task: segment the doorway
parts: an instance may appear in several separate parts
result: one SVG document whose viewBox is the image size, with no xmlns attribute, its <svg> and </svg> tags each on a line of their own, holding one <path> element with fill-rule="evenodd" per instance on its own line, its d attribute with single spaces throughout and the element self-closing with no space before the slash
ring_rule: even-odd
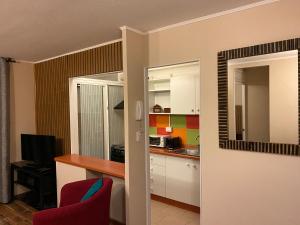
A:
<svg viewBox="0 0 300 225">
<path fill-rule="evenodd" d="M 72 153 L 75 154 L 100 158 L 108 160 L 110 159 L 110 149 L 116 145 L 124 145 L 124 111 L 122 107 L 120 107 L 124 102 L 124 95 L 122 73 L 115 72 L 117 73 L 112 73 L 72 78 L 69 80 L 70 92 L 70 111 L 71 145 Z"/>
<path fill-rule="evenodd" d="M 148 209 L 150 213 L 149 219 L 152 225 L 163 224 L 167 225 L 176 223 L 189 224 L 199 224 L 200 220 L 200 189 L 201 185 L 200 164 L 200 79 L 200 66 L 199 61 L 151 68 L 146 69 L 145 89 L 146 139 L 146 149 L 148 184 L 148 190 L 149 198 Z"/>
</svg>

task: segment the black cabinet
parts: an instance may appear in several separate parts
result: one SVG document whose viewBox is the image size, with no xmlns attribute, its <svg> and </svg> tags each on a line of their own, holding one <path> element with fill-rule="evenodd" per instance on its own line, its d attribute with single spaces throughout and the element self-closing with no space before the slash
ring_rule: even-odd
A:
<svg viewBox="0 0 300 225">
<path fill-rule="evenodd" d="M 17 162 L 11 163 L 11 197 L 12 201 L 15 197 L 14 192 L 15 183 L 21 185 L 27 188 L 29 191 L 22 195 L 25 201 L 29 204 L 35 208 L 39 209 L 44 209 L 54 207 L 56 207 L 56 176 L 55 167 L 43 168 L 36 167 L 28 161 L 21 161 Z"/>
</svg>

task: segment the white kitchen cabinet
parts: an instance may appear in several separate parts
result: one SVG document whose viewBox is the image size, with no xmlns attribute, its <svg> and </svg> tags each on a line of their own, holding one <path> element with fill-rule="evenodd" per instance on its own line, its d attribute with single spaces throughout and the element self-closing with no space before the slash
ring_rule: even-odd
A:
<svg viewBox="0 0 300 225">
<path fill-rule="evenodd" d="M 186 203 L 191 205 L 200 206 L 200 178 L 199 161 L 194 160 L 190 159 L 186 159 L 175 157 L 166 157 L 166 197 L 180 202 Z"/>
<path fill-rule="evenodd" d="M 190 114 L 200 114 L 200 70 L 199 63 L 194 62 L 192 63 L 180 64 L 171 66 L 167 66 L 153 69 L 149 69 L 148 73 L 149 81 L 149 112 L 152 112 L 152 107 L 156 104 L 160 105 L 163 108 L 171 108 L 171 114 L 187 115 Z"/>
<path fill-rule="evenodd" d="M 196 114 L 200 114 L 200 75 L 198 74 L 196 75 L 195 76 L 195 88 L 196 86 L 195 91 L 195 109 Z"/>
<path fill-rule="evenodd" d="M 150 187 L 151 193 L 159 196 L 163 196 L 163 198 L 166 194 L 166 181 L 165 176 L 166 178 L 165 169 L 165 163 L 166 157 L 164 156 L 157 155 L 151 154 L 150 157 Z"/>
<path fill-rule="evenodd" d="M 179 74 L 173 74 L 171 77 L 170 85 L 171 93 L 170 99 L 171 113 L 174 114 L 195 114 L 195 91 L 196 87 L 195 82 L 195 75 L 192 73 L 187 74 L 183 74 L 177 73 Z"/>
<path fill-rule="evenodd" d="M 166 156 L 155 154 L 150 154 L 150 185 L 151 193 L 157 195 L 181 202 L 192 205 L 196 206 L 200 206 L 200 160 L 195 160 L 189 159 L 170 156 Z"/>
</svg>

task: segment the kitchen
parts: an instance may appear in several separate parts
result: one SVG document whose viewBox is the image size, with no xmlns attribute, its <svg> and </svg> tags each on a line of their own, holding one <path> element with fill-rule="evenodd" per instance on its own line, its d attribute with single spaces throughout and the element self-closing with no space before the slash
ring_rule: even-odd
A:
<svg viewBox="0 0 300 225">
<path fill-rule="evenodd" d="M 180 214 L 185 223 L 192 217 L 199 217 L 200 207 L 200 151 L 199 147 L 200 133 L 200 69 L 199 62 L 187 63 L 148 69 L 148 110 L 149 125 L 146 129 L 149 133 L 149 151 L 150 155 L 149 188 L 151 195 L 151 206 L 152 224 L 169 224 L 168 219 Z M 70 99 L 78 100 L 71 108 L 71 135 L 76 137 L 72 139 L 72 153 L 100 158 L 125 163 L 125 156 L 123 126 L 123 112 L 124 106 L 121 74 L 116 74 L 110 74 L 106 77 L 102 76 L 89 77 L 90 80 L 79 78 L 72 79 L 70 86 Z M 107 85 L 115 85 L 113 89 L 103 89 L 103 103 L 98 114 L 101 118 L 101 126 L 96 129 L 92 121 L 84 119 L 81 108 L 87 106 L 93 110 L 97 109 L 91 104 L 83 104 L 87 99 L 82 97 L 85 83 L 94 86 L 98 81 L 101 86 L 103 82 Z M 120 197 L 124 195 L 124 181 L 114 178 L 118 188 L 113 190 L 112 206 L 112 218 L 124 224 L 124 208 L 116 210 Z M 98 136 L 97 129 L 101 129 L 100 133 L 103 141 L 101 151 L 92 151 L 91 144 L 95 139 L 92 134 Z M 90 96 L 90 101 L 95 102 L 94 90 Z M 84 143 L 90 144 L 87 148 L 89 152 L 84 151 Z M 93 177 L 94 173 L 88 172 L 88 177 Z M 101 155 L 95 155 L 94 152 L 101 153 Z M 108 92 L 116 89 L 112 94 Z M 98 150 L 99 144 L 95 143 Z M 101 108 L 106 109 L 102 112 Z M 86 137 L 89 141 L 85 142 Z M 90 125 L 86 126 L 89 121 Z"/>
<path fill-rule="evenodd" d="M 149 114 L 149 141 L 150 163 L 150 184 L 152 217 L 152 224 L 168 223 L 167 220 L 174 216 L 174 212 L 178 212 L 178 208 L 183 210 L 181 215 L 185 215 L 184 212 L 191 211 L 200 214 L 200 149 L 199 145 L 200 135 L 200 67 L 199 62 L 193 62 L 174 65 L 151 68 L 148 69 L 148 92 Z M 164 208 L 173 209 L 164 211 Z"/>
</svg>

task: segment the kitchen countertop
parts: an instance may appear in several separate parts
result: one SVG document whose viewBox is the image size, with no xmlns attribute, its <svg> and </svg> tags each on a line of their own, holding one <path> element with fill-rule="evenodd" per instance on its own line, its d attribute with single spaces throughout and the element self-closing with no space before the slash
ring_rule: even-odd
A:
<svg viewBox="0 0 300 225">
<path fill-rule="evenodd" d="M 83 168 L 101 173 L 115 177 L 121 178 L 124 179 L 125 175 L 125 164 L 123 163 L 100 159 L 94 157 L 90 157 L 78 155 L 77 154 L 73 154 L 71 155 L 67 155 L 56 157 L 55 160 L 57 162 L 64 163 Z"/>
<path fill-rule="evenodd" d="M 163 155 L 176 157 L 183 158 L 198 160 L 200 160 L 200 157 L 199 156 L 195 156 L 182 154 L 170 152 L 167 148 L 150 147 L 149 146 L 150 153 Z"/>
</svg>

